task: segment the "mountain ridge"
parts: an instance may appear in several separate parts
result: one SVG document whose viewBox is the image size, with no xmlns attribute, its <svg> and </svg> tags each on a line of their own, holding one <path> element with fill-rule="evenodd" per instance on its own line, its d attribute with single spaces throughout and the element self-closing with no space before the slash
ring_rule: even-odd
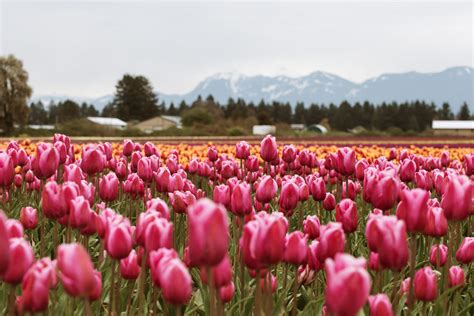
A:
<svg viewBox="0 0 474 316">
<path fill-rule="evenodd" d="M 400 102 L 420 100 L 427 102 L 433 102 L 439 106 L 444 102 L 449 102 L 453 112 L 457 112 L 464 101 L 472 107 L 474 103 L 474 68 L 466 66 L 449 67 L 439 72 L 424 73 L 413 71 L 398 73 L 385 73 L 358 83 L 334 74 L 322 71 L 314 71 L 306 75 L 296 77 L 284 75 L 273 76 L 261 75 L 248 75 L 230 72 L 217 73 L 206 78 L 197 84 L 195 88 L 185 94 L 167 94 L 156 91 L 159 100 L 165 102 L 167 106 L 172 102 L 177 106 L 183 99 L 189 104 L 200 95 L 204 98 L 212 94 L 215 100 L 224 104 L 231 97 L 235 99 L 241 98 L 248 102 L 256 103 L 263 99 L 267 102 L 275 101 L 288 102 L 294 106 L 298 102 L 302 102 L 308 107 L 311 103 L 326 104 L 333 103 L 338 104 L 346 99 L 350 103 L 367 101 L 378 104 L 384 102 Z M 105 105 L 113 99 L 113 95 L 106 95 L 96 98 L 69 97 L 65 95 L 46 95 L 32 97 L 33 102 L 41 100 L 47 104 L 52 101 L 56 102 L 71 99 L 77 102 L 85 102 L 93 104 L 98 110 L 102 110 Z"/>
</svg>

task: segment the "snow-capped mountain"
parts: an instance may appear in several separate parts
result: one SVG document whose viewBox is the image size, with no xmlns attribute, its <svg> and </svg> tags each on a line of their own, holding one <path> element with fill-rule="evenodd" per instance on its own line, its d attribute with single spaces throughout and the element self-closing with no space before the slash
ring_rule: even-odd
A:
<svg viewBox="0 0 474 316">
<path fill-rule="evenodd" d="M 158 98 L 168 105 L 173 101 L 176 105 L 184 99 L 188 104 L 193 101 L 200 95 L 204 98 L 212 94 L 215 100 L 224 103 L 231 97 L 235 99 L 239 98 L 256 103 L 260 100 L 290 102 L 293 106 L 298 102 L 303 102 L 307 106 L 312 103 L 326 104 L 333 103 L 337 104 L 345 100 L 352 102 L 367 100 L 374 103 L 397 101 L 397 102 L 422 100 L 440 105 L 444 102 L 449 102 L 453 111 L 457 111 L 463 102 L 467 102 L 470 106 L 474 106 L 474 69 L 470 67 L 453 67 L 437 73 L 424 73 L 412 72 L 393 74 L 384 74 L 360 83 L 353 82 L 333 74 L 317 71 L 301 77 L 277 76 L 266 76 L 262 75 L 250 76 L 234 73 L 219 73 L 207 78 L 201 82 L 191 91 L 183 95 L 169 94 L 157 92 Z M 75 99 L 92 103 L 100 110 L 114 97 L 110 95 L 95 99 Z M 35 97 L 42 100 L 47 97 Z"/>
</svg>

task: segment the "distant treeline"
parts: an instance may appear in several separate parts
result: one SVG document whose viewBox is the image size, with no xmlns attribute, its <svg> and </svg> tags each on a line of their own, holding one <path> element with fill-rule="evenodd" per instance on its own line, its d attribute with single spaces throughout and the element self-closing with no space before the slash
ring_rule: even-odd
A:
<svg viewBox="0 0 474 316">
<path fill-rule="evenodd" d="M 126 121 L 134 119 L 143 120 L 158 115 L 177 115 L 182 116 L 184 125 L 189 126 L 196 124 L 212 124 L 219 120 L 234 121 L 240 121 L 250 118 L 260 124 L 276 124 L 281 123 L 310 125 L 325 122 L 333 129 L 344 131 L 360 126 L 370 130 L 385 130 L 396 127 L 404 131 L 422 131 L 430 127 L 433 119 L 440 119 L 447 120 L 454 119 L 467 120 L 472 118 L 467 103 L 463 104 L 458 113 L 452 113 L 449 103 L 444 103 L 439 107 L 434 104 L 421 101 L 399 103 L 395 102 L 389 103 L 374 104 L 369 102 L 351 104 L 345 101 L 337 105 L 333 104 L 325 105 L 316 103 L 306 106 L 302 103 L 298 103 L 294 108 L 288 103 L 262 101 L 256 104 L 239 99 L 235 100 L 231 98 L 224 104 L 217 103 L 211 95 L 204 99 L 200 97 L 190 104 L 183 101 L 178 105 L 171 103 L 168 107 L 163 103 L 159 104 L 155 99 L 153 111 L 149 111 L 150 115 L 146 115 L 146 111 L 139 117 L 133 117 L 133 110 L 125 112 L 132 112 L 129 116 L 122 114 L 118 116 L 113 103 L 106 106 L 100 114 L 92 105 L 84 103 L 80 105 L 72 100 L 49 104 L 47 107 L 40 102 L 30 103 L 29 124 L 52 124 L 65 122 L 88 116 L 117 116 Z"/>
</svg>

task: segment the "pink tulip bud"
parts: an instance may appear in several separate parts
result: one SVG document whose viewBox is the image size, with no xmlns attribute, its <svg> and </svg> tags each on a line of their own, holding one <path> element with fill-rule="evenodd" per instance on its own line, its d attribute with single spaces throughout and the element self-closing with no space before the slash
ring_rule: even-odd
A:
<svg viewBox="0 0 474 316">
<path fill-rule="evenodd" d="M 232 281 L 232 264 L 228 255 L 226 255 L 220 263 L 211 268 L 213 287 L 217 288 L 224 286 L 228 284 Z M 201 267 L 201 278 L 204 284 L 208 284 L 208 277 L 206 267 Z"/>
<path fill-rule="evenodd" d="M 416 171 L 416 164 L 413 160 L 409 159 L 404 159 L 406 160 L 403 160 L 400 166 L 400 172 L 399 170 L 400 176 L 400 180 L 404 182 L 410 182 L 414 180 Z"/>
<path fill-rule="evenodd" d="M 38 178 L 45 179 L 49 178 L 56 173 L 59 165 L 60 156 L 56 148 L 55 148 L 49 144 L 39 143 L 36 150 L 36 157 L 33 158 L 32 163 L 32 168 L 35 174 Z"/>
<path fill-rule="evenodd" d="M 38 224 L 38 218 L 37 211 L 35 208 L 29 207 L 25 207 L 21 209 L 20 216 L 20 221 L 25 229 L 27 229 L 31 230 L 36 228 Z"/>
<path fill-rule="evenodd" d="M 156 250 L 160 248 L 172 248 L 173 240 L 173 224 L 162 218 L 156 218 L 150 223 L 146 227 L 144 238 L 144 245 L 147 252 L 151 252 L 152 250 Z"/>
<path fill-rule="evenodd" d="M 293 162 L 296 159 L 297 151 L 296 147 L 293 145 L 285 145 L 282 152 L 282 160 L 289 164 Z"/>
<path fill-rule="evenodd" d="M 113 201 L 117 199 L 118 195 L 119 184 L 119 180 L 115 173 L 111 172 L 99 179 L 99 194 L 100 198 L 104 201 Z"/>
<path fill-rule="evenodd" d="M 6 227 L 8 236 L 10 239 L 13 238 L 23 238 L 24 230 L 22 225 L 20 221 L 13 219 L 8 219 L 6 222 Z"/>
<path fill-rule="evenodd" d="M 213 146 L 209 146 L 208 149 L 207 156 L 209 160 L 209 161 L 214 162 L 219 158 L 218 154 L 218 150 Z"/>
<path fill-rule="evenodd" d="M 431 177 L 431 173 L 425 170 L 421 170 L 415 173 L 415 183 L 417 187 L 418 188 L 429 191 L 432 189 L 433 185 L 433 181 Z"/>
<path fill-rule="evenodd" d="M 320 233 L 318 249 L 317 254 L 319 261 L 324 262 L 328 258 L 334 258 L 336 254 L 340 252 L 344 252 L 345 242 L 345 234 L 341 223 L 330 222 L 326 225 L 322 225 L 320 229 Z"/>
<path fill-rule="evenodd" d="M 466 175 L 471 176 L 474 174 L 474 154 L 472 153 L 470 154 L 466 154 L 464 157 L 463 164 L 465 171 Z"/>
<path fill-rule="evenodd" d="M 431 264 L 436 267 L 442 267 L 445 265 L 447 256 L 448 247 L 446 245 L 440 244 L 442 245 L 433 245 L 430 250 L 430 255 L 429 259 Z"/>
<path fill-rule="evenodd" d="M 465 282 L 465 277 L 464 270 L 459 266 L 452 266 L 451 268 L 450 266 L 448 278 L 450 288 L 451 287 L 460 286 L 460 287 L 464 286 Z"/>
<path fill-rule="evenodd" d="M 411 232 L 422 232 L 425 228 L 427 217 L 428 211 L 428 207 L 427 203 L 429 199 L 429 192 L 422 189 L 414 189 L 412 190 L 405 190 L 401 192 L 401 201 L 398 205 L 397 209 L 396 214 L 398 218 L 404 220 L 407 226 L 407 230 Z"/>
<path fill-rule="evenodd" d="M 6 271 L 8 268 L 10 261 L 10 252 L 9 239 L 7 230 L 6 225 L 6 220 L 7 220 L 3 212 L 3 211 L 0 210 L 0 275 L 2 275 L 4 271 Z"/>
<path fill-rule="evenodd" d="M 128 139 L 124 139 L 123 143 L 123 147 L 122 151 L 124 156 L 129 157 L 131 156 L 135 149 L 135 145 L 132 140 Z"/>
<path fill-rule="evenodd" d="M 169 170 L 165 167 L 161 167 L 155 175 L 155 178 L 156 188 L 158 192 L 168 192 L 168 189 L 171 175 Z"/>
<path fill-rule="evenodd" d="M 434 237 L 441 237 L 446 235 L 448 228 L 448 223 L 446 217 L 444 216 L 444 212 L 442 208 L 436 207 L 430 207 L 428 209 L 426 225 L 424 231 L 426 235 Z"/>
<path fill-rule="evenodd" d="M 360 160 L 355 164 L 355 174 L 356 178 L 360 181 L 363 181 L 365 169 L 369 166 L 369 164 L 365 158 L 364 158 Z"/>
<path fill-rule="evenodd" d="M 378 254 L 374 252 L 370 252 L 369 259 L 369 269 L 375 271 L 379 271 L 381 267 L 379 256 Z"/>
<path fill-rule="evenodd" d="M 240 142 L 236 144 L 236 158 L 241 159 L 246 159 L 249 157 L 250 153 L 250 145 L 245 141 L 240 141 Z"/>
<path fill-rule="evenodd" d="M 160 217 L 165 218 L 163 219 L 169 220 L 170 218 L 170 212 L 168 208 L 168 206 L 165 201 L 164 201 L 159 198 L 155 198 L 150 200 L 146 203 L 147 210 L 150 210 L 158 213 Z"/>
<path fill-rule="evenodd" d="M 343 147 L 345 148 L 340 148 L 337 150 L 336 157 L 336 161 L 335 169 L 341 174 L 345 176 L 351 175 L 353 174 L 355 170 L 356 158 L 354 150 L 350 149 L 351 148 Z"/>
<path fill-rule="evenodd" d="M 418 300 L 427 301 L 431 301 L 435 300 L 438 294 L 437 285 L 437 277 L 434 271 L 429 267 L 424 267 L 417 271 L 415 275 L 414 282 L 414 292 L 415 296 Z"/>
<path fill-rule="evenodd" d="M 229 240 L 228 233 L 228 220 L 226 210 L 220 205 L 208 199 L 204 198 L 199 200 L 188 208 L 188 237 L 189 255 L 192 266 L 212 266 L 218 264 L 224 257 L 227 252 Z"/>
<path fill-rule="evenodd" d="M 468 264 L 474 261 L 474 237 L 465 237 L 463 240 L 456 253 L 456 260 L 461 263 Z"/>
<path fill-rule="evenodd" d="M 120 261 L 120 271 L 122 278 L 129 280 L 133 280 L 137 279 L 140 273 L 140 267 L 138 264 L 138 259 L 136 251 L 132 249 L 128 256 Z"/>
<path fill-rule="evenodd" d="M 89 201 L 82 196 L 77 196 L 76 198 L 70 201 L 69 223 L 72 227 L 77 228 L 81 228 L 87 225 L 90 218 L 90 212 L 92 212 L 90 206 Z"/>
<path fill-rule="evenodd" d="M 336 315 L 356 315 L 367 301 L 369 296 L 371 285 L 370 276 L 365 268 L 365 259 L 361 258 L 355 258 L 347 254 L 337 254 L 334 259 L 328 259 L 325 264 L 326 278 L 326 304 L 330 312 Z"/>
<path fill-rule="evenodd" d="M 289 181 L 283 184 L 282 183 L 282 188 L 280 194 L 279 204 L 280 208 L 288 212 L 294 210 L 295 206 L 296 207 L 299 200 L 299 189 L 297 185 L 292 181 Z"/>
<path fill-rule="evenodd" d="M 385 173 L 381 172 L 375 180 L 373 184 L 371 195 L 371 202 L 374 207 L 384 210 L 390 209 L 394 206 L 397 201 L 399 194 L 399 185 L 396 179 L 389 173 Z"/>
<path fill-rule="evenodd" d="M 34 261 L 34 253 L 32 248 L 30 244 L 25 239 L 21 238 L 9 238 L 9 251 L 10 263 L 8 267 L 0 277 L 5 282 L 11 284 L 18 284 L 22 281 L 23 277 L 33 263 Z"/>
<path fill-rule="evenodd" d="M 376 294 L 378 295 L 373 295 L 368 297 L 369 303 L 370 315 L 373 316 L 392 316 L 394 315 L 391 302 L 386 294 Z"/>
<path fill-rule="evenodd" d="M 285 247 L 285 251 L 284 258 L 285 262 L 295 265 L 300 265 L 306 262 L 307 258 L 307 248 L 308 250 L 307 241 L 307 237 L 300 231 L 294 231 L 286 236 Z"/>
<path fill-rule="evenodd" d="M 219 296 L 220 300 L 224 303 L 227 303 L 231 301 L 233 296 L 235 292 L 235 287 L 233 282 L 231 281 L 230 283 L 226 285 L 219 288 Z"/>
<path fill-rule="evenodd" d="M 96 284 L 93 265 L 89 255 L 84 247 L 79 244 L 63 244 L 58 247 L 57 258 L 57 266 L 60 273 L 60 280 L 65 290 L 70 296 L 79 297 L 87 296 L 94 291 Z"/>
<path fill-rule="evenodd" d="M 275 137 L 271 136 L 272 135 L 267 135 L 262 141 L 260 147 L 260 155 L 263 160 L 267 162 L 271 162 L 277 159 L 278 157 L 278 152 L 277 145 Z"/>
<path fill-rule="evenodd" d="M 222 184 L 214 187 L 213 194 L 213 198 L 214 202 L 219 203 L 223 205 L 227 208 L 230 207 L 231 193 L 230 195 L 231 190 L 229 186 L 224 184 Z"/>
<path fill-rule="evenodd" d="M 131 250 L 133 245 L 131 227 L 127 224 L 123 222 L 119 224 L 110 224 L 107 235 L 107 239 L 105 243 L 106 249 L 111 258 L 120 260 L 127 257 Z"/>
<path fill-rule="evenodd" d="M 350 233 L 354 232 L 357 228 L 358 219 L 357 216 L 357 209 L 356 204 L 353 200 L 345 199 L 336 205 L 336 220 L 341 223 L 343 228 L 346 233 Z"/>
<path fill-rule="evenodd" d="M 336 205 L 336 200 L 333 194 L 329 193 L 326 193 L 326 195 L 323 201 L 323 208 L 327 211 L 331 211 L 335 209 Z"/>
<path fill-rule="evenodd" d="M 22 285 L 22 300 L 24 309 L 31 312 L 40 312 L 47 309 L 49 302 L 49 290 L 57 286 L 56 267 L 56 263 L 51 261 L 49 258 L 43 258 L 32 265 L 23 278 Z"/>
<path fill-rule="evenodd" d="M 256 198 L 259 202 L 263 204 L 270 203 L 271 201 L 274 197 L 278 189 L 278 187 L 276 181 L 270 176 L 264 176 L 258 185 L 256 193 Z"/>
<path fill-rule="evenodd" d="M 2 152 L 1 154 L 0 152 L 0 187 L 9 188 L 13 182 L 15 172 L 14 167 L 13 161 L 10 156 L 6 153 Z"/>
<path fill-rule="evenodd" d="M 168 261 L 161 270 L 161 273 L 159 277 L 163 297 L 166 302 L 175 305 L 183 305 L 188 303 L 192 295 L 192 279 L 186 267 L 179 259 L 175 258 Z"/>
<path fill-rule="evenodd" d="M 106 158 L 104 154 L 98 149 L 91 146 L 87 147 L 83 147 L 82 154 L 81 169 L 89 175 L 94 175 L 94 174 L 102 172 L 105 166 Z"/>
<path fill-rule="evenodd" d="M 249 184 L 245 182 L 241 182 L 235 186 L 232 190 L 231 197 L 231 211 L 236 215 L 241 216 L 246 215 L 252 212 L 252 207 L 253 209 L 252 203 L 251 188 Z"/>
<path fill-rule="evenodd" d="M 320 231 L 320 226 L 321 226 L 319 218 L 315 215 L 311 216 L 309 214 L 303 222 L 303 228 L 304 232 L 309 238 L 310 239 L 315 239 L 319 237 Z"/>
<path fill-rule="evenodd" d="M 326 184 L 322 178 L 316 178 L 311 182 L 309 183 L 309 187 L 314 200 L 317 201 L 323 201 L 326 197 Z"/>
<path fill-rule="evenodd" d="M 102 294 L 102 276 L 100 271 L 95 270 L 93 271 L 94 285 L 92 291 L 88 294 L 88 298 L 90 301 L 94 301 L 99 300 Z"/>
<path fill-rule="evenodd" d="M 444 193 L 441 202 L 441 207 L 443 208 L 445 216 L 449 220 L 461 221 L 466 219 L 469 215 L 470 210 L 472 203 L 473 190 L 474 186 L 472 181 L 466 176 L 455 176 L 450 178 L 444 188 Z"/>
</svg>

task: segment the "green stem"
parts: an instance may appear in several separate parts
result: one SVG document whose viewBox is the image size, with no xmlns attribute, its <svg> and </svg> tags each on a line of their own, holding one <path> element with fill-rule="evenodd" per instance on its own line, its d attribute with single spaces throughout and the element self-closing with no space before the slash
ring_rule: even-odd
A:
<svg viewBox="0 0 474 316">
<path fill-rule="evenodd" d="M 415 272 L 416 264 L 416 258 L 417 238 L 416 234 L 412 234 L 411 238 L 410 239 L 410 281 L 408 298 L 407 302 L 408 306 L 408 311 L 407 315 L 409 316 L 411 315 L 414 303 L 414 293 L 413 288 Z"/>
</svg>

